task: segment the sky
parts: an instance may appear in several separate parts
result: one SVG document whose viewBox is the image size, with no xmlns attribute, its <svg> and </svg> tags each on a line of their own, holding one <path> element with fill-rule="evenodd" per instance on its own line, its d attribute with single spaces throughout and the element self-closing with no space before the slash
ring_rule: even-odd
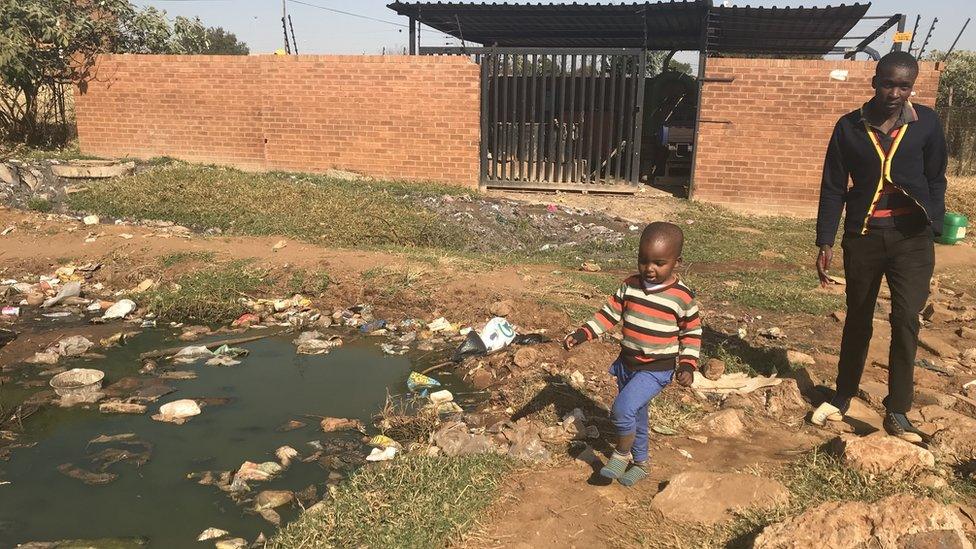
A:
<svg viewBox="0 0 976 549">
<path fill-rule="evenodd" d="M 285 0 L 288 13 L 291 17 L 299 53 L 379 54 L 385 51 L 402 51 L 408 42 L 407 19 L 386 8 L 387 0 Z M 282 0 L 132 0 L 138 6 L 151 5 L 166 11 L 170 16 L 199 16 L 207 26 L 222 26 L 248 44 L 252 53 L 270 53 L 283 46 L 281 23 Z M 918 14 L 922 17 L 916 42 L 922 40 L 934 18 L 939 18 L 927 49 L 947 49 L 955 38 L 967 16 L 976 16 L 976 0 L 875 0 L 868 11 L 867 16 L 903 13 L 908 15 L 907 31 L 911 29 Z M 741 6 L 788 7 L 838 5 L 853 0 L 812 1 L 798 2 L 794 1 L 734 0 L 731 4 Z M 422 27 L 420 45 L 437 46 L 457 43 L 432 29 Z M 968 26 L 956 49 L 976 50 L 976 20 Z M 868 20 L 856 25 L 851 34 L 863 36 L 878 26 L 882 21 Z M 892 30 L 872 45 L 881 52 L 889 51 Z M 677 59 L 697 64 L 697 53 L 684 52 L 677 55 Z M 571 3 L 565 2 L 536 0 L 537 3 Z M 590 1 L 576 1 L 580 3 L 597 3 Z"/>
</svg>

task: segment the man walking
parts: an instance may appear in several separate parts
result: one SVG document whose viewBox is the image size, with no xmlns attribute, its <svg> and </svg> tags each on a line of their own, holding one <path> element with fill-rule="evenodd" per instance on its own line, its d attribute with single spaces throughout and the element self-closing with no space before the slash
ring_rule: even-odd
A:
<svg viewBox="0 0 976 549">
<path fill-rule="evenodd" d="M 883 427 L 890 434 L 912 442 L 922 442 L 922 435 L 906 417 L 914 396 L 913 372 L 920 324 L 919 314 L 926 302 L 935 261 L 933 238 L 941 233 L 945 208 L 947 154 L 943 130 L 933 109 L 911 103 L 910 98 L 919 69 L 915 58 L 907 52 L 891 52 L 879 61 L 872 82 L 875 96 L 859 109 L 845 115 L 836 123 L 826 154 L 820 196 L 816 241 L 819 250 L 817 269 L 822 286 L 831 282 L 828 271 L 842 210 L 847 206 L 842 243 L 846 284 L 847 315 L 842 338 L 835 397 L 817 408 L 811 420 L 818 425 L 842 419 L 858 389 L 873 332 L 873 316 L 882 279 L 886 278 L 891 294 L 888 396 L 884 400 L 886 411 Z"/>
</svg>

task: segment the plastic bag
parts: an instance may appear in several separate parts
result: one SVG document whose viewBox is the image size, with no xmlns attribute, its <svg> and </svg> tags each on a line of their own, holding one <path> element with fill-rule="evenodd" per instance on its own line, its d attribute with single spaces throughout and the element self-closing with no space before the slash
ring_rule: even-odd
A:
<svg viewBox="0 0 976 549">
<path fill-rule="evenodd" d="M 504 318 L 500 317 L 493 317 L 486 325 L 479 335 L 487 352 L 491 352 L 499 350 L 507 346 L 513 341 L 516 336 L 515 328 Z"/>
<path fill-rule="evenodd" d="M 438 380 L 417 372 L 411 372 L 408 378 L 407 383 L 408 389 L 412 392 L 425 391 L 431 388 L 438 387 L 441 385 Z"/>
<path fill-rule="evenodd" d="M 488 351 L 484 343 L 479 335 L 473 331 L 468 333 L 465 340 L 457 349 L 452 357 L 452 362 L 460 362 L 468 356 L 480 356 L 486 354 Z"/>
</svg>

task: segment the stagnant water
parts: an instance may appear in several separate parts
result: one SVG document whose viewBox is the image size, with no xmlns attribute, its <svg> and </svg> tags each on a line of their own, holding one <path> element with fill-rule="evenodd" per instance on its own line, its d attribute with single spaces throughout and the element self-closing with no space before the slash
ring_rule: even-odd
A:
<svg viewBox="0 0 976 549">
<path fill-rule="evenodd" d="M 0 462 L 0 488 L 0 548 L 30 541 L 135 537 L 147 539 L 151 547 L 204 547 L 194 540 L 207 527 L 216 527 L 252 541 L 260 531 L 269 537 L 276 529 L 257 515 L 249 514 L 216 487 L 200 485 L 186 475 L 201 470 L 236 470 L 243 461 L 275 461 L 274 450 L 283 445 L 292 446 L 304 457 L 315 451 L 307 442 L 337 437 L 359 440 L 358 434 L 322 434 L 315 416 L 356 417 L 369 426 L 371 416 L 381 409 L 388 395 L 406 392 L 405 382 L 411 368 L 410 358 L 385 356 L 369 339 L 351 343 L 321 356 L 297 355 L 289 334 L 240 345 L 251 352 L 238 367 L 208 367 L 200 363 L 178 369 L 196 371 L 197 379 L 166 382 L 177 390 L 150 405 L 147 415 L 106 415 L 92 409 L 46 407 L 28 419 L 26 433 L 19 442 L 36 442 L 36 446 L 14 450 L 9 462 Z M 107 469 L 119 477 L 108 485 L 90 486 L 57 471 L 60 464 L 72 463 L 89 470 L 93 469 L 86 457 L 111 444 L 89 444 L 96 436 L 132 433 L 153 446 L 150 460 L 139 467 L 122 461 Z M 106 371 L 106 386 L 125 376 L 139 375 L 138 353 L 173 344 L 162 330 L 144 332 L 125 346 L 108 351 L 106 360 L 68 363 L 68 367 L 93 367 Z M 254 492 L 266 489 L 299 490 L 316 483 L 321 495 L 328 472 L 316 462 L 305 464 L 299 461 L 270 483 L 250 483 Z M 150 417 L 161 404 L 183 398 L 230 397 L 232 402 L 203 408 L 203 413 L 183 425 L 155 422 Z M 290 420 L 304 421 L 307 427 L 283 433 L 277 429 Z M 298 512 L 295 507 L 279 509 L 284 520 L 292 519 Z M 449 388 L 460 389 L 449 377 L 440 379 Z"/>
</svg>

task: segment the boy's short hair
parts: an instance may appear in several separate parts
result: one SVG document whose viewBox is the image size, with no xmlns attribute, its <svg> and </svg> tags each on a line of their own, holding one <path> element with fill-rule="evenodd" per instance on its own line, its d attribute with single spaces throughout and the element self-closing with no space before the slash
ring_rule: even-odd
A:
<svg viewBox="0 0 976 549">
<path fill-rule="evenodd" d="M 914 74 L 917 75 L 919 71 L 919 66 L 917 61 L 914 56 L 907 52 L 901 51 L 896 51 L 887 54 L 881 58 L 876 67 L 876 75 L 880 75 L 883 71 L 898 68 L 905 68 L 909 70 Z"/>
<path fill-rule="evenodd" d="M 642 246 L 650 242 L 663 242 L 669 245 L 675 246 L 679 256 L 683 248 L 684 236 L 682 229 L 678 226 L 672 223 L 666 222 L 652 222 L 645 227 L 641 235 L 640 244 Z"/>
</svg>

